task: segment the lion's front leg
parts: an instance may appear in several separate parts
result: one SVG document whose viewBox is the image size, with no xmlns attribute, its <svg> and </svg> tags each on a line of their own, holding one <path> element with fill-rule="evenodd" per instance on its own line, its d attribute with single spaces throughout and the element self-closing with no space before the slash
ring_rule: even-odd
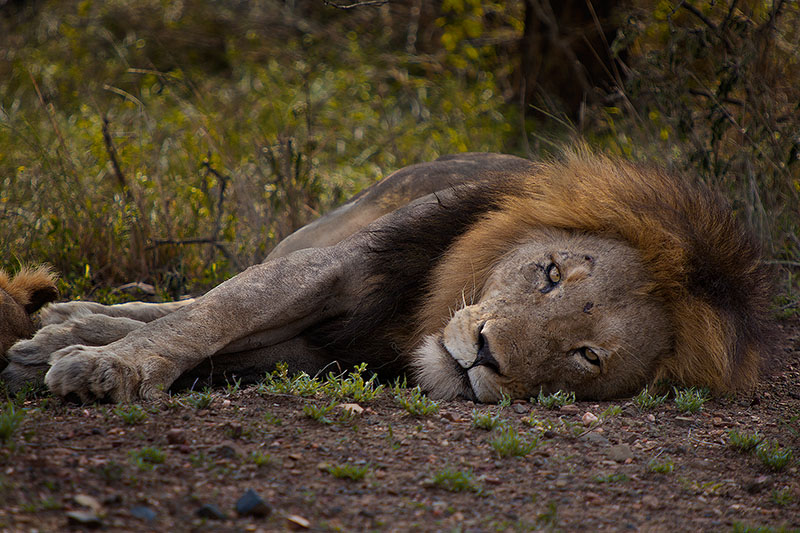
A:
<svg viewBox="0 0 800 533">
<path fill-rule="evenodd" d="M 237 346 L 248 339 L 255 339 L 258 344 L 247 348 L 279 344 L 294 337 L 313 324 L 342 312 L 339 295 L 344 291 L 352 293 L 362 277 L 359 273 L 359 242 L 352 242 L 329 248 L 303 250 L 249 269 L 187 305 L 157 320 L 145 324 L 118 341 L 101 347 L 71 346 L 52 353 L 45 382 L 52 391 L 61 396 L 76 395 L 84 401 L 103 398 L 118 401 L 154 398 L 161 394 L 183 373 L 237 341 Z"/>
</svg>

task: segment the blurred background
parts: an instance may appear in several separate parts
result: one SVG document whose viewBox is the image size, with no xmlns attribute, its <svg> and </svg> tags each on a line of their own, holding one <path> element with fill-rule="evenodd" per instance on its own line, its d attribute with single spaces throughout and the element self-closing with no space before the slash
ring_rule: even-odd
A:
<svg viewBox="0 0 800 533">
<path fill-rule="evenodd" d="M 23 263 L 49 262 L 61 273 L 64 296 L 116 301 L 127 297 L 115 287 L 134 281 L 154 285 L 157 299 L 201 291 L 262 260 L 278 240 L 394 169 L 456 151 L 499 151 L 533 158 L 553 152 L 574 138 L 584 138 L 595 148 L 636 160 L 650 160 L 712 184 L 727 195 L 735 210 L 762 238 L 770 265 L 780 276 L 776 307 L 780 314 L 797 314 L 800 249 L 800 4 L 791 1 L 533 0 L 508 1 L 338 0 L 108 0 L 0 0 L 0 231 L 1 267 L 14 272 Z"/>
</svg>

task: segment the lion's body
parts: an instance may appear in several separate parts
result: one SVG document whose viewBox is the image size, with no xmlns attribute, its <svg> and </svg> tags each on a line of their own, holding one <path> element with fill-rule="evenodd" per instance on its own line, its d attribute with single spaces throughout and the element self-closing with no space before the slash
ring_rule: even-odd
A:
<svg viewBox="0 0 800 533">
<path fill-rule="evenodd" d="M 735 221 L 725 203 L 707 189 L 658 172 L 583 153 L 571 153 L 562 162 L 534 163 L 507 156 L 475 155 L 447 159 L 397 172 L 398 187 L 391 179 L 286 241 L 264 264 L 253 267 L 192 302 L 165 307 L 88 308 L 78 303 L 58 304 L 44 318 L 58 315 L 31 340 L 19 343 L 8 354 L 19 365 L 52 365 L 45 380 L 55 393 L 120 400 L 157 395 L 164 387 L 213 374 L 257 379 L 281 360 L 312 374 L 336 362 L 343 368 L 363 362 L 386 378 L 409 372 L 430 395 L 443 398 L 459 396 L 493 402 L 505 394 L 525 399 L 539 390 L 571 389 L 582 397 L 601 399 L 630 393 L 661 378 L 724 392 L 747 387 L 757 378 L 767 287 L 756 246 Z"/>
</svg>

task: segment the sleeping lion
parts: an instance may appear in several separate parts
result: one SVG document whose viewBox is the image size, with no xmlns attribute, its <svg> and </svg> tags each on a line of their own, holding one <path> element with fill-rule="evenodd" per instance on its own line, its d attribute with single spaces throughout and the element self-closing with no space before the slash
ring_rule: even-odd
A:
<svg viewBox="0 0 800 533">
<path fill-rule="evenodd" d="M 717 193 L 665 172 L 593 154 L 580 147 L 551 162 L 536 162 L 494 154 L 461 154 L 402 169 L 281 243 L 267 259 L 194 300 L 163 304 L 133 303 L 109 306 L 88 302 L 53 303 L 41 313 L 42 328 L 30 339 L 20 341 L 7 351 L 8 366 L 0 377 L 13 387 L 42 378 L 53 393 L 86 401 L 104 399 L 119 402 L 156 398 L 171 387 L 191 385 L 197 378 L 257 380 L 281 361 L 312 375 L 337 363 L 343 369 L 364 362 L 383 379 L 406 374 L 431 397 L 496 402 L 504 396 L 524 398 L 559 390 L 573 391 L 578 398 L 599 400 L 634 394 L 644 386 L 663 381 L 727 392 L 751 387 L 757 379 L 767 317 L 768 283 L 757 245 Z"/>
</svg>

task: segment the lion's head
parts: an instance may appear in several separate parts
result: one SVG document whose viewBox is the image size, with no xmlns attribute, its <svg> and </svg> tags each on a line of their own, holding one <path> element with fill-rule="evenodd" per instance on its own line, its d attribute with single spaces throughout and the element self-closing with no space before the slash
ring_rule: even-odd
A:
<svg viewBox="0 0 800 533">
<path fill-rule="evenodd" d="M 31 315 L 47 303 L 57 298 L 58 294 L 53 273 L 47 267 L 40 267 L 36 269 L 23 268 L 13 279 L 4 271 L 0 270 L 0 371 L 6 366 L 6 361 L 3 356 L 11 345 L 21 338 L 27 338 L 33 335 L 36 328 Z"/>
<path fill-rule="evenodd" d="M 599 399 L 629 395 L 645 385 L 664 379 L 723 392 L 752 385 L 757 377 L 768 289 L 756 245 L 734 220 L 726 203 L 706 188 L 651 169 L 577 152 L 560 162 L 544 164 L 503 197 L 498 206 L 455 241 L 436 268 L 419 318 L 421 342 L 412 360 L 418 383 L 431 395 L 446 399 L 461 396 L 487 402 L 499 401 L 504 393 L 518 399 L 561 389 L 575 392 L 578 397 Z"/>
</svg>

